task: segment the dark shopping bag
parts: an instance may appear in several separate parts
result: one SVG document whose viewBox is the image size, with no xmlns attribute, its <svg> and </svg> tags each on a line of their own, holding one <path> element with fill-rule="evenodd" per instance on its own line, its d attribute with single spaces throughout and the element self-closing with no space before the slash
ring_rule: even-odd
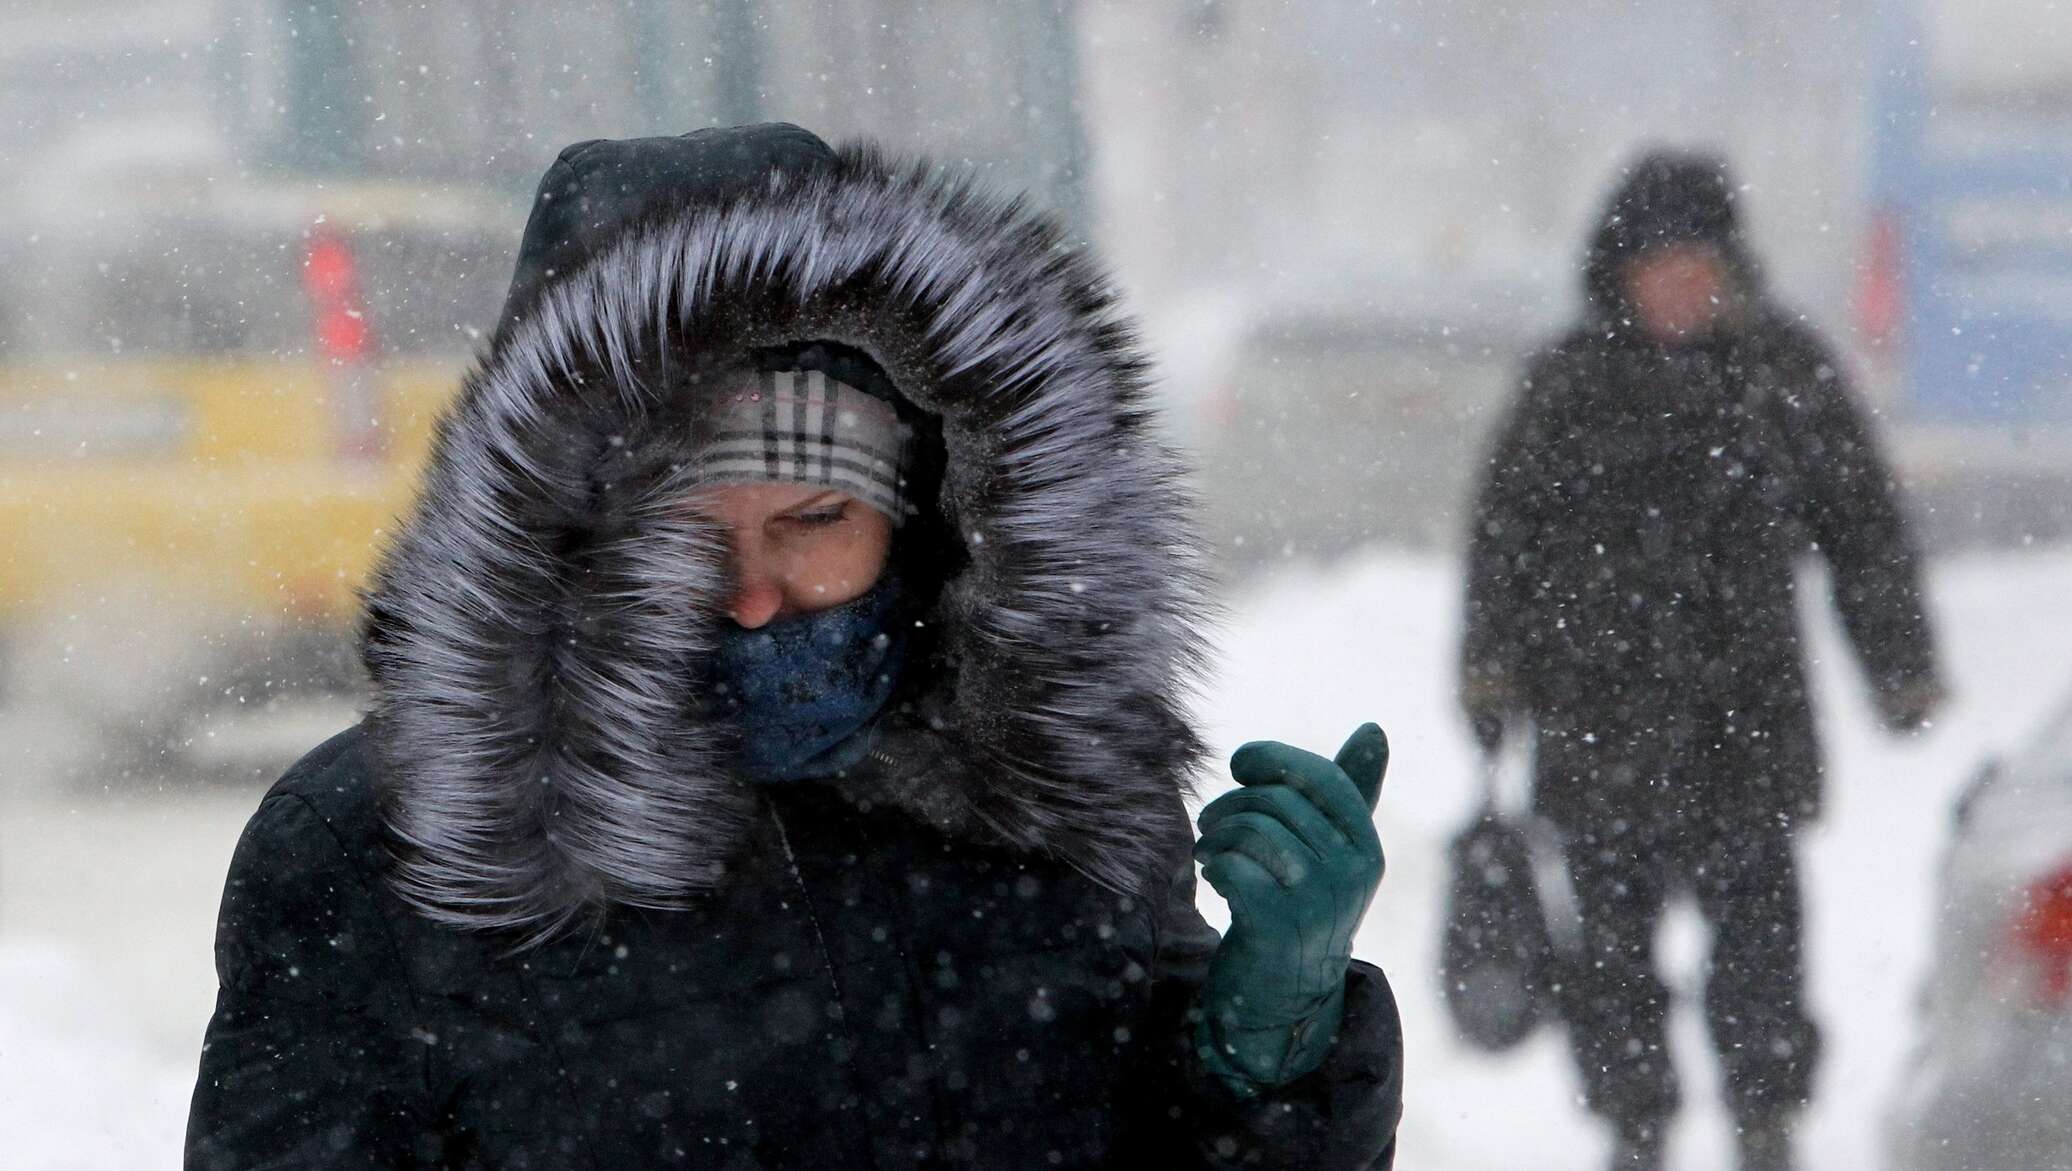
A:
<svg viewBox="0 0 2072 1171">
<path fill-rule="evenodd" d="M 1484 800 L 1473 821 L 1455 837 L 1449 849 L 1451 878 L 1441 955 L 1441 986 L 1448 1013 L 1462 1039 L 1492 1053 L 1507 1050 L 1526 1040 L 1541 1022 L 1555 1018 L 1562 949 L 1552 931 L 1537 872 L 1535 835 L 1528 819 L 1504 814 L 1497 803 L 1498 757 L 1492 753 L 1486 764 Z"/>
</svg>

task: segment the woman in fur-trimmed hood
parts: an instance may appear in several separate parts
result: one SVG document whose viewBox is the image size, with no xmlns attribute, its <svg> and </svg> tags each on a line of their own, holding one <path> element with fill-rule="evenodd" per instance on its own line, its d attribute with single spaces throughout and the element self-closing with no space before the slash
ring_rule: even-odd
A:
<svg viewBox="0 0 2072 1171">
<path fill-rule="evenodd" d="M 263 800 L 232 861 L 217 942 L 221 989 L 189 1121 L 188 1167 L 1388 1167 L 1401 1097 L 1401 1037 L 1385 978 L 1349 952 L 1382 866 L 1371 817 L 1387 744 L 1369 724 L 1331 760 L 1266 740 L 1231 761 L 1240 787 L 1202 810 L 1197 842 L 1182 803 L 1202 750 L 1180 703 L 1198 659 L 1203 606 L 1178 468 L 1152 435 L 1139 360 L 1101 280 L 1039 217 L 861 147 L 837 152 L 797 127 L 767 126 L 571 146 L 543 180 L 497 336 L 442 422 L 420 500 L 389 545 L 368 588 L 362 652 L 375 689 L 368 717 L 300 761 Z M 1233 907 L 1221 940 L 1195 911 L 1195 861 Z"/>
</svg>

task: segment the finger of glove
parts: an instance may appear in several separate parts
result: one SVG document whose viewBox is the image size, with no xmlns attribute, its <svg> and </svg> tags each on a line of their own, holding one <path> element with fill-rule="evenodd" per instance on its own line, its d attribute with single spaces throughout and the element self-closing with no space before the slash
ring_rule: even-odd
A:
<svg viewBox="0 0 2072 1171">
<path fill-rule="evenodd" d="M 1264 785 L 1230 791 L 1206 806 L 1198 819 L 1204 834 L 1211 832 L 1238 813 L 1252 813 L 1275 818 L 1290 828 L 1321 864 L 1356 848 L 1354 843 L 1301 793 L 1285 785 Z"/>
<path fill-rule="evenodd" d="M 1215 830 L 1205 833 L 1195 846 L 1196 858 L 1207 858 L 1227 852 L 1240 853 L 1254 861 L 1285 888 L 1301 882 L 1320 868 L 1320 861 L 1292 830 L 1276 818 L 1262 814 L 1243 812 L 1226 817 Z"/>
<path fill-rule="evenodd" d="M 1203 863 L 1202 872 L 1204 878 L 1229 905 L 1233 919 L 1233 926 L 1250 924 L 1258 915 L 1254 909 L 1281 891 L 1280 885 L 1273 875 L 1248 855 L 1233 850 L 1208 856 Z"/>
<path fill-rule="evenodd" d="M 1337 753 L 1334 762 L 1353 783 L 1363 799 L 1370 815 L 1376 806 L 1390 757 L 1390 747 L 1384 732 L 1377 723 L 1368 722 L 1356 729 Z"/>
<path fill-rule="evenodd" d="M 1257 741 L 1241 746 L 1230 760 L 1231 775 L 1246 786 L 1283 784 L 1301 793 L 1359 848 L 1378 848 L 1378 841 L 1372 822 L 1372 813 L 1359 789 L 1337 764 L 1313 753 L 1276 741 Z"/>
</svg>

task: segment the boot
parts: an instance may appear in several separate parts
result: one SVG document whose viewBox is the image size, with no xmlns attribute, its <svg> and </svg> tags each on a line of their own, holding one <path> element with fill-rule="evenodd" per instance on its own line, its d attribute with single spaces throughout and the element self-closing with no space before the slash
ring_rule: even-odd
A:
<svg viewBox="0 0 2072 1171">
<path fill-rule="evenodd" d="M 1794 1128 L 1794 1118 L 1791 1112 L 1780 1110 L 1743 1116 L 1736 1121 L 1741 1171 L 1793 1171 L 1792 1144 Z"/>
<path fill-rule="evenodd" d="M 1610 1171 L 1663 1171 L 1667 1135 L 1661 1123 L 1620 1123 L 1615 1125 L 1614 1147 L 1609 1167 Z"/>
</svg>

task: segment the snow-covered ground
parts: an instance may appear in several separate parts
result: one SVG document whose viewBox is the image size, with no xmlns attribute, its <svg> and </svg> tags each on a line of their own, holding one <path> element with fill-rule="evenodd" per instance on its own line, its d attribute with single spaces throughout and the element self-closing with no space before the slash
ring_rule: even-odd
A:
<svg viewBox="0 0 2072 1171">
<path fill-rule="evenodd" d="M 1557 1036 L 1545 1032 L 1516 1054 L 1490 1059 L 1452 1043 L 1432 975 L 1443 879 L 1443 845 L 1472 804 L 1474 761 L 1450 702 L 1457 611 L 1455 565 L 1434 555 L 1377 554 L 1325 571 L 1296 566 L 1250 590 L 1233 605 L 1218 684 L 1201 707 L 1219 749 L 1270 736 L 1329 751 L 1362 719 L 1382 721 L 1395 749 L 1380 816 L 1391 869 L 1360 940 L 1360 953 L 1389 971 L 1405 1016 L 1409 1063 L 1400 1166 L 1418 1171 L 1581 1171 L 1602 1161 L 1604 1140 L 1575 1102 L 1576 1087 Z M 0 1163 L 14 1171 L 176 1169 L 188 1090 L 212 989 L 207 950 L 222 870 L 254 792 L 89 800 L 36 797 L 23 785 L 0 793 Z M 1926 957 L 1934 874 L 1952 796 L 1985 753 L 2016 744 L 2072 679 L 2072 551 L 1966 558 L 1937 567 L 1932 590 L 1956 701 L 1934 732 L 1907 742 L 1878 734 L 1828 618 L 1816 623 L 1816 673 L 1833 768 L 1828 821 L 1806 841 L 1813 1001 L 1828 1030 L 1828 1060 L 1804 1140 L 1808 1167 L 1877 1167 L 1880 1116 L 1913 1035 L 1911 1006 Z M 1697 1171 L 1730 1168 L 1729 1140 L 1694 993 L 1703 933 L 1685 914 L 1663 932 L 1683 1001 L 1672 1034 L 1690 1105 L 1674 1137 L 1675 1167 Z"/>
</svg>

